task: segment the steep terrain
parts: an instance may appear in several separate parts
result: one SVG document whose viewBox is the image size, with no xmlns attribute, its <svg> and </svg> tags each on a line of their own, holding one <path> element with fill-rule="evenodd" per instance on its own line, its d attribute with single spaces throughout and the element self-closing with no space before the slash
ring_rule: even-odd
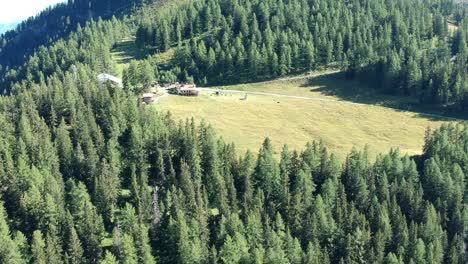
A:
<svg viewBox="0 0 468 264">
<path fill-rule="evenodd" d="M 387 55 L 391 57 L 392 80 L 404 81 L 398 88 L 414 92 L 429 78 L 447 106 L 460 107 L 459 97 L 449 93 L 465 87 L 464 77 L 455 85 L 463 65 L 466 45 L 464 9 L 448 1 L 350 0 L 316 1 L 294 0 L 200 0 L 196 1 L 171 1 L 155 6 L 146 6 L 129 18 L 92 21 L 41 48 L 29 56 L 19 51 L 11 56 L 26 56 L 24 65 L 8 71 L 2 87 L 9 95 L 0 97 L 0 263 L 92 263 L 204 263 L 321 263 L 434 263 L 467 264 L 468 140 L 468 123 L 448 124 L 425 132 L 421 155 L 410 157 L 395 149 L 372 158 L 368 150 L 352 149 L 342 163 L 323 142 L 313 141 L 299 151 L 285 146 L 278 151 L 266 137 L 257 154 L 238 152 L 235 144 L 221 140 L 209 124 L 192 120 L 176 122 L 172 116 L 142 104 L 140 95 L 156 81 L 193 80 L 202 83 L 217 83 L 226 68 L 218 68 L 234 54 L 239 72 L 251 65 L 241 76 L 227 75 L 226 82 L 249 81 L 271 77 L 250 58 L 265 54 L 253 48 L 257 42 L 267 50 L 267 42 L 255 32 L 255 18 L 251 11 L 271 14 L 271 30 L 282 36 L 273 38 L 279 49 L 279 75 L 300 71 L 286 55 L 311 43 L 297 37 L 302 15 L 312 17 L 307 25 L 328 27 L 328 31 L 315 30 L 303 31 L 313 41 L 315 58 L 301 63 L 318 61 L 325 68 L 324 58 L 332 58 L 341 53 L 328 49 L 334 29 L 343 26 L 334 17 L 349 19 L 351 45 L 346 53 L 349 64 L 343 66 L 349 77 L 369 75 L 362 63 L 380 61 Z M 136 32 L 140 53 L 138 63 L 110 53 L 119 49 L 117 43 Z M 96 77 L 103 72 L 118 74 L 123 69 L 124 88 L 100 82 Z M 446 35 L 444 23 L 449 18 L 459 23 L 458 35 Z M 148 25 L 155 32 L 156 48 L 140 38 Z M 431 67 L 419 77 L 418 64 L 426 59 Z M 378 18 L 388 22 L 385 28 L 376 27 Z M 176 42 L 183 28 L 189 38 Z M 218 57 L 218 51 L 229 47 L 229 54 Z M 390 37 L 391 46 L 377 44 Z M 266 16 L 257 16 L 257 24 L 264 23 Z M 69 1 L 86 5 L 91 1 Z M 98 1 L 102 3 L 122 3 L 118 1 Z M 239 52 L 246 57 L 238 62 Z"/>
<path fill-rule="evenodd" d="M 128 13 L 139 3 L 143 1 L 137 0 L 107 0 L 103 1 L 93 0 L 74 0 L 63 4 L 59 4 L 44 11 L 35 17 L 32 17 L 20 23 L 16 29 L 8 32 L 0 36 L 0 77 L 2 72 L 2 68 L 13 68 L 22 64 L 29 55 L 43 45 L 47 46 L 62 38 L 66 38 L 70 32 L 75 31 L 79 25 L 83 26 L 90 20 L 99 18 L 106 19 Z"/>
</svg>

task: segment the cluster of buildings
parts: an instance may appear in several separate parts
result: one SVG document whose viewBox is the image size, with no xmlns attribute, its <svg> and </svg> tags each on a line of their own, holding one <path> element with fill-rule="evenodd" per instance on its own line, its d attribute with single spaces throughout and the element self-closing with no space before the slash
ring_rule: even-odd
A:
<svg viewBox="0 0 468 264">
<path fill-rule="evenodd" d="M 141 97 L 142 102 L 146 104 L 150 104 L 156 102 L 159 97 L 167 93 L 174 94 L 182 96 L 198 96 L 199 92 L 195 84 L 181 83 L 177 82 L 175 83 L 168 83 L 163 85 L 162 87 L 158 84 L 156 84 L 152 87 L 145 93 Z M 102 83 L 109 83 L 112 85 L 119 87 L 123 87 L 123 83 L 121 79 L 115 76 L 105 73 L 98 74 L 98 80 Z"/>
<path fill-rule="evenodd" d="M 180 83 L 176 82 L 177 83 L 169 84 L 165 84 L 164 87 L 169 93 L 174 94 L 185 96 L 197 96 L 199 95 L 199 91 L 197 89 L 195 84 Z"/>
<path fill-rule="evenodd" d="M 146 104 L 150 104 L 155 102 L 162 96 L 168 93 L 170 94 L 174 94 L 182 96 L 198 96 L 199 92 L 196 87 L 196 85 L 192 84 L 171 83 L 169 84 L 165 84 L 161 87 L 160 85 L 156 85 L 151 88 L 149 92 L 142 94 L 142 102 Z"/>
</svg>

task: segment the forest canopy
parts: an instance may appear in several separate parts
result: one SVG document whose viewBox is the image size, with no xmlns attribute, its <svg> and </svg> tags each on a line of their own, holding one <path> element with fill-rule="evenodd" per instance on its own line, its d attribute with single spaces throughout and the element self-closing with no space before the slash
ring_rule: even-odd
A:
<svg viewBox="0 0 468 264">
<path fill-rule="evenodd" d="M 131 32 L 137 32 L 137 43 L 150 54 L 176 47 L 176 60 L 165 68 L 152 68 L 149 60 L 142 62 L 140 70 L 148 67 L 156 79 L 168 73 L 189 77 L 203 83 L 235 82 L 268 78 L 334 64 L 342 65 L 351 75 L 380 74 L 401 85 L 382 87 L 390 92 L 414 94 L 435 102 L 463 107 L 466 102 L 466 9 L 453 7 L 446 1 L 355 0 L 351 1 L 230 1 L 200 0 L 169 8 L 166 16 L 151 16 L 152 8 L 144 9 L 138 27 L 120 18 L 91 21 L 50 45 L 41 47 L 20 67 L 8 71 L 2 83 L 9 94 L 0 98 L 0 263 L 348 263 L 467 263 L 468 210 L 468 123 L 448 124 L 427 133 L 421 155 L 410 157 L 395 149 L 371 159 L 366 149 L 352 149 L 345 160 L 338 160 L 319 139 L 309 143 L 301 150 L 274 149 L 267 137 L 258 152 L 237 153 L 235 144 L 222 140 L 211 126 L 199 120 L 174 121 L 172 116 L 141 104 L 138 91 L 127 86 L 123 89 L 100 83 L 96 78 L 99 73 L 117 71 L 109 53 L 114 45 Z M 445 29 L 448 18 L 456 20 L 459 30 L 451 36 Z M 454 90 L 459 80 L 464 90 Z M 276 62 L 278 68 L 265 67 Z M 142 37 L 150 31 L 152 38 Z"/>
<path fill-rule="evenodd" d="M 468 109 L 467 64 L 467 35 L 468 22 L 466 5 L 457 5 L 450 1 L 399 1 L 363 0 L 344 1 L 340 0 L 320 0 L 316 1 L 300 0 L 279 1 L 237 0 L 199 0 L 175 7 L 169 12 L 151 12 L 144 18 L 136 33 L 138 46 L 150 54 L 160 54 L 172 49 L 176 49 L 176 54 L 170 65 L 161 65 L 162 69 L 168 67 L 182 80 L 192 79 L 203 85 L 229 84 L 256 81 L 323 68 L 339 68 L 346 70 L 349 78 L 358 78 L 371 85 L 383 93 L 417 97 L 422 103 L 434 106 L 448 106 L 457 109 Z M 457 26 L 457 31 L 449 30 L 448 24 Z"/>
</svg>

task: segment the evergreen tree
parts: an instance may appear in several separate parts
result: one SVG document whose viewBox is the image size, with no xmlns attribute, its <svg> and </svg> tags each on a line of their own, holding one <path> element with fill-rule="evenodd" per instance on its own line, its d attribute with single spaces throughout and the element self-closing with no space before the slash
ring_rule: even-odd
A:
<svg viewBox="0 0 468 264">
<path fill-rule="evenodd" d="M 10 229 L 7 223 L 7 217 L 4 210 L 3 203 L 0 202 L 0 262 L 5 263 L 12 263 L 17 264 L 22 263 L 26 263 L 20 254 L 20 249 L 19 251 L 18 245 L 12 238 L 10 233 Z M 39 260 L 38 263 L 42 263 Z"/>
<path fill-rule="evenodd" d="M 69 241 L 67 245 L 68 250 L 66 252 L 68 263 L 74 264 L 77 263 L 81 263 L 83 259 L 83 253 L 84 253 L 81 245 L 81 241 L 80 241 L 77 233 L 74 227 L 71 227 L 71 229 L 69 232 Z"/>
<path fill-rule="evenodd" d="M 32 258 L 32 262 L 36 264 L 44 264 L 48 263 L 47 255 L 45 249 L 46 245 L 42 235 L 41 231 L 36 230 L 33 234 L 32 242 L 31 246 Z"/>
</svg>

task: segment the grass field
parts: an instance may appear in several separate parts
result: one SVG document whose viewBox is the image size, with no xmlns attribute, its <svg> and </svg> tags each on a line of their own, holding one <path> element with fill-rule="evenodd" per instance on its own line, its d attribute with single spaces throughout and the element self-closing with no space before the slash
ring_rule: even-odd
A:
<svg viewBox="0 0 468 264">
<path fill-rule="evenodd" d="M 114 48 L 111 51 L 111 55 L 113 60 L 116 64 L 117 70 L 117 74 L 121 77 L 123 74 L 123 70 L 128 67 L 132 60 L 140 60 L 148 58 L 144 56 L 140 50 L 136 46 L 134 37 L 127 37 L 116 44 Z M 171 48 L 165 52 L 156 54 L 150 57 L 154 60 L 158 61 L 160 64 L 169 63 L 174 56 L 175 52 L 175 48 Z"/>
<path fill-rule="evenodd" d="M 261 95 L 249 95 L 247 101 L 239 100 L 245 96 L 241 93 L 232 93 L 226 92 L 220 96 L 213 95 L 213 92 L 202 92 L 199 97 L 188 97 L 170 96 L 163 99 L 156 107 L 164 111 L 171 111 L 174 117 L 181 119 L 194 117 L 199 121 L 203 119 L 210 123 L 226 141 L 234 142 L 240 151 L 252 150 L 257 151 L 265 137 L 270 137 L 278 153 L 281 149 L 282 145 L 286 143 L 293 149 L 302 149 L 308 141 L 323 139 L 329 148 L 343 158 L 355 146 L 362 149 L 367 144 L 372 154 L 388 151 L 389 149 L 399 147 L 401 151 L 412 155 L 421 153 L 426 127 L 436 128 L 448 120 L 423 116 L 417 113 L 407 112 L 377 105 L 384 105 L 402 103 L 398 98 L 377 96 L 370 93 L 357 93 L 354 89 L 357 83 L 348 82 L 335 73 L 306 80 L 289 80 L 221 87 L 223 89 L 235 90 L 258 91 L 313 97 L 321 100 L 311 100 Z"/>
<path fill-rule="evenodd" d="M 455 24 L 451 22 L 449 22 L 447 23 L 448 27 L 448 30 L 450 34 L 454 34 L 458 29 L 458 26 Z"/>
<path fill-rule="evenodd" d="M 142 55 L 136 46 L 134 42 L 134 38 L 128 37 L 119 42 L 116 46 L 111 52 L 112 59 L 117 63 L 117 69 L 119 76 L 122 76 L 123 70 L 125 68 L 130 64 L 131 60 L 136 60 L 141 59 Z"/>
<path fill-rule="evenodd" d="M 354 146 L 360 148 L 368 145 L 372 154 L 384 152 L 397 147 L 402 151 L 411 155 L 421 153 L 426 127 L 436 128 L 449 120 L 432 116 L 426 116 L 410 111 L 415 110 L 406 106 L 414 104 L 414 98 L 404 98 L 381 95 L 355 81 L 346 80 L 341 73 L 320 72 L 316 78 L 289 78 L 275 81 L 219 87 L 216 89 L 251 91 L 310 97 L 318 100 L 310 100 L 262 95 L 249 95 L 247 101 L 240 100 L 245 94 L 225 92 L 222 96 L 216 96 L 211 92 L 202 92 L 200 97 L 182 97 L 170 95 L 162 99 L 155 107 L 163 111 L 171 111 L 174 117 L 178 119 L 194 118 L 199 121 L 204 120 L 211 124 L 225 140 L 235 143 L 241 152 L 248 150 L 257 151 L 265 137 L 270 137 L 278 153 L 281 149 L 282 145 L 286 143 L 292 148 L 301 150 L 308 141 L 323 139 L 329 148 L 343 158 Z M 120 74 L 132 59 L 142 59 L 131 38 L 127 38 L 118 44 L 112 52 L 113 58 L 117 63 Z M 166 60 L 174 55 L 170 51 L 160 56 L 159 60 Z"/>
</svg>

